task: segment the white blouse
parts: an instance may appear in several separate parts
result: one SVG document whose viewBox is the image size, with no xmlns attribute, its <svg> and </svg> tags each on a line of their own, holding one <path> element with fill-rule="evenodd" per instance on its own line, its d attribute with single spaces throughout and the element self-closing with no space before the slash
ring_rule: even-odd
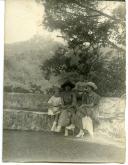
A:
<svg viewBox="0 0 128 165">
<path fill-rule="evenodd" d="M 60 112 L 59 110 L 59 106 L 62 105 L 62 98 L 61 97 L 57 97 L 53 96 L 49 99 L 48 103 L 50 106 L 48 109 L 48 115 L 54 115 Z"/>
</svg>

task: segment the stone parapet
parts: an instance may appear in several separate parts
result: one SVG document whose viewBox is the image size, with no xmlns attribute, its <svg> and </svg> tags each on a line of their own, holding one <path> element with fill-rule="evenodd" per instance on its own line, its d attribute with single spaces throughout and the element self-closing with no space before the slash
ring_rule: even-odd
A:
<svg viewBox="0 0 128 165">
<path fill-rule="evenodd" d="M 5 129 L 22 130 L 27 130 L 44 131 L 49 131 L 51 127 L 52 121 L 53 121 L 47 114 L 47 112 L 41 112 L 31 111 L 17 110 L 9 109 L 5 109 L 3 115 L 3 128 Z"/>
</svg>

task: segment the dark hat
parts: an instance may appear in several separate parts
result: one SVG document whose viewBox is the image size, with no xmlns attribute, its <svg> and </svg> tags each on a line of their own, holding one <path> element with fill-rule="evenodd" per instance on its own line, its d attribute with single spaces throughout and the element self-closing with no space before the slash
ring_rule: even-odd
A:
<svg viewBox="0 0 128 165">
<path fill-rule="evenodd" d="M 71 86 L 69 87 L 74 88 L 76 86 L 70 81 L 68 80 L 64 82 L 61 86 L 62 89 L 63 87 L 63 89 L 67 86 Z"/>
</svg>

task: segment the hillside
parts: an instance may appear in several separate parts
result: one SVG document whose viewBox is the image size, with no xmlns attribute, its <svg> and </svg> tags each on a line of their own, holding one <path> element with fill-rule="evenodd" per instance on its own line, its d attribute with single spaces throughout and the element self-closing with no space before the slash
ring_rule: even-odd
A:
<svg viewBox="0 0 128 165">
<path fill-rule="evenodd" d="M 39 91 L 37 89 L 44 91 L 44 89 L 48 88 L 55 84 L 56 84 L 57 78 L 53 77 L 51 77 L 49 81 L 45 79 L 43 74 L 40 68 L 40 65 L 46 60 L 50 58 L 54 55 L 56 49 L 60 46 L 62 46 L 62 44 L 53 40 L 52 38 L 48 37 L 34 36 L 32 39 L 24 42 L 19 42 L 11 44 L 5 44 L 5 58 L 4 79 L 4 86 L 6 87 L 6 91 L 10 91 L 10 89 L 12 89 L 11 91 L 14 92 L 14 88 L 18 88 L 26 89 L 27 91 L 31 91 L 33 85 L 34 91 Z M 107 63 L 112 60 L 113 57 L 117 56 L 117 51 L 113 49 L 109 48 L 101 48 L 102 56 L 106 56 Z M 18 93 L 23 91 L 20 91 L 18 89 Z"/>
<path fill-rule="evenodd" d="M 12 44 L 6 44 L 5 47 L 5 67 L 4 82 L 5 86 L 21 87 L 28 89 L 30 85 L 30 83 L 40 85 L 42 86 L 42 88 L 48 87 L 50 84 L 51 83 L 46 80 L 45 80 L 40 69 L 40 66 L 44 61 L 52 56 L 57 48 L 60 46 L 60 43 L 58 43 L 49 38 L 46 38 L 38 36 L 34 36 L 32 39 L 24 42 L 20 42 Z"/>
</svg>

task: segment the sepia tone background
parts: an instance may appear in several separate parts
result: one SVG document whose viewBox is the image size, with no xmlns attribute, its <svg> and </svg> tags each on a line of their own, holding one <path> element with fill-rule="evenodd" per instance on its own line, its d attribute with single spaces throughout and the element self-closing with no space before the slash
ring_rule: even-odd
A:
<svg viewBox="0 0 128 165">
<path fill-rule="evenodd" d="M 125 145 L 124 119 L 125 99 L 125 2 L 117 1 L 101 1 L 96 4 L 88 4 L 91 8 L 96 7 L 97 10 L 102 12 L 95 18 L 91 19 L 90 15 L 97 15 L 97 13 L 91 10 L 83 11 L 83 6 L 78 5 L 78 9 L 63 1 L 57 4 L 57 0 L 51 1 L 49 0 L 42 5 L 42 1 L 30 0 L 6 0 L 5 15 L 5 34 L 4 89 L 4 117 L 3 121 L 4 133 L 3 161 L 8 161 L 55 161 L 96 162 L 120 162 L 124 161 Z M 74 83 L 80 79 L 79 75 L 83 75 L 85 80 L 92 81 L 96 83 L 98 87 L 98 92 L 102 97 L 100 104 L 100 124 L 95 130 L 95 137 L 91 145 L 86 141 L 82 142 L 86 149 L 87 145 L 94 147 L 92 144 L 102 145 L 99 149 L 99 155 L 94 155 L 92 150 L 88 148 L 90 154 L 84 157 L 80 155 L 75 158 L 69 148 L 67 149 L 68 153 L 62 152 L 63 157 L 54 155 L 50 158 L 49 153 L 57 150 L 56 146 L 49 145 L 49 152 L 44 154 L 45 156 L 41 158 L 42 154 L 34 158 L 33 154 L 37 149 L 37 153 L 43 153 L 46 146 L 40 141 L 42 137 L 47 145 L 47 138 L 53 138 L 61 143 L 68 143 L 63 139 L 55 139 L 58 138 L 48 134 L 51 126 L 51 122 L 47 115 L 47 99 L 52 95 L 54 85 L 60 85 L 65 79 L 70 78 Z M 32 148 L 27 146 L 29 138 L 31 147 L 33 142 L 32 136 L 37 137 L 43 146 L 40 150 L 36 145 Z M 104 145 L 111 146 L 110 149 L 113 153 L 111 157 L 107 153 L 108 148 L 102 148 Z M 28 158 L 23 154 L 25 149 L 24 147 L 28 148 Z M 79 143 L 75 138 L 75 142 L 80 150 Z M 19 141 L 19 136 L 26 140 Z M 18 149 L 20 150 L 19 155 L 16 154 Z M 29 131 L 38 131 L 35 134 Z M 102 149 L 105 152 L 100 156 Z M 71 145 L 74 140 L 72 137 Z M 81 152 L 87 151 L 82 149 Z M 86 13 L 88 17 L 85 19 Z M 22 144 L 26 145 L 22 148 Z M 113 151 L 113 146 L 116 147 Z M 11 148 L 13 151 L 11 154 Z"/>
</svg>

